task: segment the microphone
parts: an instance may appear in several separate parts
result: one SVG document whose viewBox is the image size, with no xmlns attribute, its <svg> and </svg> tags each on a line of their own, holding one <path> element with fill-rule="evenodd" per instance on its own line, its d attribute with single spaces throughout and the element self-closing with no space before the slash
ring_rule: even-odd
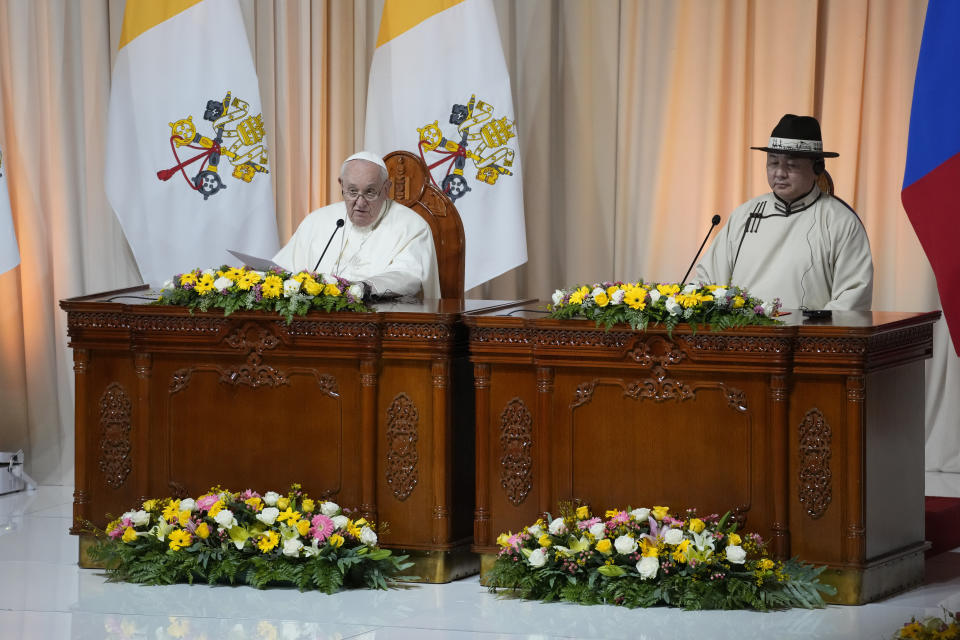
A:
<svg viewBox="0 0 960 640">
<path fill-rule="evenodd" d="M 336 226 L 327 243 L 320 257 L 317 262 L 313 271 L 316 272 L 332 241 L 338 230 L 343 227 L 345 223 L 343 218 L 341 218 L 336 221 Z"/>
<path fill-rule="evenodd" d="M 716 214 L 712 217 L 711 226 L 695 256 L 683 278 L 682 282 L 680 283 L 680 287 L 683 287 L 690 272 L 696 263 L 699 256 L 702 251 L 709 236 L 712 231 L 720 222 L 722 216 Z"/>
</svg>

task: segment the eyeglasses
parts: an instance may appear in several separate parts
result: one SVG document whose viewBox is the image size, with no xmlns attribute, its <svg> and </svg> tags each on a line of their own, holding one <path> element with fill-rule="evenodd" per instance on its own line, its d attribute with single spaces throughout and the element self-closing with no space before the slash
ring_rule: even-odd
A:
<svg viewBox="0 0 960 640">
<path fill-rule="evenodd" d="M 382 183 L 381 186 L 375 189 L 371 188 L 361 192 L 357 189 L 341 190 L 344 198 L 351 200 L 356 200 L 361 196 L 369 202 L 375 201 L 380 195 L 384 185 Z"/>
</svg>

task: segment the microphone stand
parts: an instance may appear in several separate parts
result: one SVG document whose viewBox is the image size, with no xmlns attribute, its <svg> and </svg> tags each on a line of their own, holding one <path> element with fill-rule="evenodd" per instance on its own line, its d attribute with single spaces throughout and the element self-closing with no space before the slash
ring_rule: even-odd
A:
<svg viewBox="0 0 960 640">
<path fill-rule="evenodd" d="M 330 237 L 320 257 L 317 262 L 313 271 L 316 272 L 318 268 L 320 263 L 325 255 L 334 237 L 339 229 L 345 225 L 344 220 L 345 219 L 341 218 L 336 221 L 336 227 Z"/>
<path fill-rule="evenodd" d="M 715 227 L 719 224 L 721 217 L 715 214 L 712 219 L 711 226 L 693 260 L 687 270 L 680 285 L 681 289 L 686 282 L 688 276 L 700 255 L 710 234 Z"/>
</svg>

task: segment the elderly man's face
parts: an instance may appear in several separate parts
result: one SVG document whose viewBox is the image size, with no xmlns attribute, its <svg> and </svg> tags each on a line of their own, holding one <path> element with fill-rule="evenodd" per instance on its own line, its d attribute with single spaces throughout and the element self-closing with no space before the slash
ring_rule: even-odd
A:
<svg viewBox="0 0 960 640">
<path fill-rule="evenodd" d="M 784 154 L 768 153 L 766 166 L 768 183 L 774 193 L 786 202 L 791 202 L 801 197 L 810 191 L 817 178 L 813 168 L 814 159 L 809 158 L 792 156 Z"/>
<path fill-rule="evenodd" d="M 365 160 L 358 159 L 347 163 L 339 180 L 350 221 L 355 225 L 361 227 L 367 226 L 374 222 L 383 204 L 389 189 L 390 179 L 383 180 L 381 173 L 381 167 Z"/>
</svg>

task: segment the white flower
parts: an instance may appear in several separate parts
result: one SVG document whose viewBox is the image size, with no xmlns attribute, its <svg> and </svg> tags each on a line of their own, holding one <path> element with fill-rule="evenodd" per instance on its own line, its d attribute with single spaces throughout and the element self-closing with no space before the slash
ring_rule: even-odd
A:
<svg viewBox="0 0 960 640">
<path fill-rule="evenodd" d="M 713 290 L 713 295 L 715 299 L 718 303 L 725 303 L 729 293 L 726 288 L 721 287 Z"/>
<path fill-rule="evenodd" d="M 649 295 L 651 299 L 651 303 L 656 303 L 659 299 L 661 296 L 660 291 L 655 288 L 654 288 L 649 291 Z"/>
<path fill-rule="evenodd" d="M 679 314 L 682 310 L 681 306 L 672 295 L 665 301 L 665 308 L 670 314 L 675 316 Z"/>
<path fill-rule="evenodd" d="M 606 294 L 605 290 L 601 287 L 597 286 L 591 291 L 590 295 L 595 298 L 597 296 L 601 294 Z"/>
<path fill-rule="evenodd" d="M 744 564 L 746 557 L 746 553 L 740 545 L 728 545 L 725 550 L 727 560 L 734 564 Z"/>
<path fill-rule="evenodd" d="M 545 548 L 541 547 L 533 551 L 528 558 L 528 561 L 530 565 L 536 568 L 542 567 L 546 562 L 547 556 L 547 552 Z"/>
<path fill-rule="evenodd" d="M 528 533 L 534 538 L 538 540 L 543 533 L 543 529 L 537 524 L 528 527 Z"/>
<path fill-rule="evenodd" d="M 647 522 L 650 513 L 650 509 L 646 508 L 638 508 L 631 511 L 630 514 L 632 516 L 638 521 L 643 523 Z"/>
<path fill-rule="evenodd" d="M 340 530 L 346 527 L 349 522 L 349 517 L 342 515 L 337 515 L 332 517 L 332 521 L 336 530 Z"/>
<path fill-rule="evenodd" d="M 334 502 L 330 501 L 325 501 L 320 506 L 321 513 L 326 516 L 332 518 L 340 512 L 340 508 L 338 504 Z"/>
<path fill-rule="evenodd" d="M 194 499 L 190 498 L 185 498 L 180 501 L 179 508 L 182 511 L 187 511 L 192 512 L 196 510 L 196 503 Z"/>
<path fill-rule="evenodd" d="M 614 542 L 614 546 L 617 552 L 621 554 L 626 555 L 633 553 L 637 550 L 638 546 L 635 539 L 627 535 L 621 535 Z"/>
<path fill-rule="evenodd" d="M 280 512 L 278 508 L 274 507 L 267 507 L 255 516 L 257 520 L 269 526 L 274 524 Z"/>
<path fill-rule="evenodd" d="M 283 293 L 285 297 L 290 297 L 300 291 L 301 286 L 300 282 L 291 278 L 284 281 L 283 284 Z"/>
<path fill-rule="evenodd" d="M 202 274 L 211 276 L 215 275 L 215 271 L 211 268 L 207 268 L 202 271 Z"/>
<path fill-rule="evenodd" d="M 334 276 L 330 274 L 322 274 L 322 279 L 325 284 L 339 284 L 338 279 Z"/>
<path fill-rule="evenodd" d="M 378 541 L 377 535 L 369 526 L 365 526 L 361 529 L 360 538 L 361 542 L 369 547 L 375 546 Z"/>
<path fill-rule="evenodd" d="M 266 505 L 271 506 L 275 506 L 280 497 L 278 493 L 272 491 L 268 491 L 263 497 L 263 501 Z"/>
<path fill-rule="evenodd" d="M 166 280 L 161 287 L 162 290 L 172 289 L 176 287 L 175 286 L 173 279 L 172 278 L 167 280 Z"/>
<path fill-rule="evenodd" d="M 254 273 L 258 275 L 261 281 L 266 278 L 266 272 L 262 271 L 259 271 L 251 270 L 250 273 Z"/>
<path fill-rule="evenodd" d="M 659 560 L 655 557 L 645 556 L 636 564 L 636 568 L 642 579 L 646 580 L 655 577 L 659 568 Z"/>
<path fill-rule="evenodd" d="M 768 317 L 772 316 L 775 308 L 775 301 L 768 301 L 763 304 L 763 314 Z"/>
<path fill-rule="evenodd" d="M 553 305 L 557 305 L 561 303 L 564 297 L 564 291 L 558 289 L 554 291 L 551 297 Z"/>
<path fill-rule="evenodd" d="M 348 289 L 347 293 L 356 299 L 361 299 L 363 296 L 363 285 L 358 283 L 350 285 Z"/>
<path fill-rule="evenodd" d="M 290 557 L 298 557 L 300 552 L 304 545 L 298 538 L 291 538 L 284 541 L 282 551 L 283 554 Z"/>
<path fill-rule="evenodd" d="M 595 538 L 600 539 L 605 537 L 606 528 L 603 522 L 599 522 L 591 525 L 588 530 Z"/>
<path fill-rule="evenodd" d="M 550 523 L 549 528 L 549 532 L 554 535 L 560 535 L 566 532 L 567 529 L 562 518 L 556 518 Z"/>
<path fill-rule="evenodd" d="M 675 528 L 671 528 L 666 530 L 664 534 L 664 542 L 671 545 L 676 545 L 681 543 L 683 539 L 683 530 Z"/>
<path fill-rule="evenodd" d="M 618 288 L 612 295 L 610 300 L 612 304 L 621 304 L 625 296 L 625 291 Z"/>
<path fill-rule="evenodd" d="M 142 526 L 148 524 L 150 520 L 150 516 L 149 513 L 143 510 L 139 510 L 131 513 L 131 519 L 135 526 Z"/>
<path fill-rule="evenodd" d="M 214 281 L 213 285 L 216 290 L 221 291 L 230 288 L 234 283 L 231 279 L 224 277 L 219 277 Z"/>
<path fill-rule="evenodd" d="M 236 525 L 236 521 L 233 512 L 228 509 L 221 509 L 214 518 L 218 525 L 225 529 L 229 529 Z"/>
<path fill-rule="evenodd" d="M 685 294 L 690 294 L 696 291 L 698 287 L 696 283 L 692 283 L 685 285 L 681 292 Z"/>
</svg>

